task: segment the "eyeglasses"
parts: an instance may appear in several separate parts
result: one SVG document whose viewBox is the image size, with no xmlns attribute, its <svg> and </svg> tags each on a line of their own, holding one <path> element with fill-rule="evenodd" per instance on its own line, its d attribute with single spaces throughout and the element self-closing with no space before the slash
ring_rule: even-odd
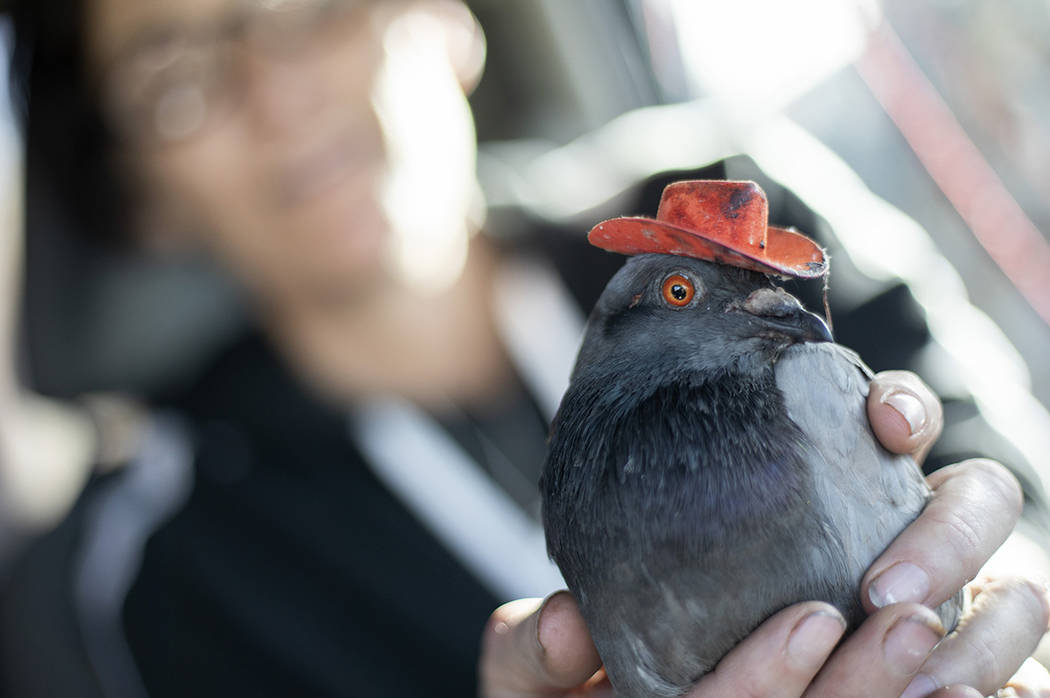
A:
<svg viewBox="0 0 1050 698">
<path fill-rule="evenodd" d="M 275 56 L 289 55 L 309 45 L 323 32 L 340 28 L 367 6 L 380 0 L 255 0 L 237 8 L 215 24 L 198 26 L 164 27 L 145 32 L 134 40 L 103 73 L 102 96 L 114 124 L 123 135 L 138 141 L 172 143 L 185 140 L 201 132 L 234 104 L 239 87 L 235 68 L 236 44 L 243 43 L 265 54 Z"/>
</svg>

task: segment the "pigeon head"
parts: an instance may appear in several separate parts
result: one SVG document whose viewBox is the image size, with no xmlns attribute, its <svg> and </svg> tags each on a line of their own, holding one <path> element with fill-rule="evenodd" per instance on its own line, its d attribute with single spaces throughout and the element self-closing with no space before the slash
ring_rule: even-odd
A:
<svg viewBox="0 0 1050 698">
<path fill-rule="evenodd" d="M 587 236 L 592 244 L 607 250 L 633 256 L 607 286 L 594 311 L 574 376 L 586 371 L 609 371 L 622 375 L 658 375 L 664 382 L 681 378 L 684 371 L 716 378 L 727 373 L 749 373 L 770 367 L 786 346 L 805 341 L 832 341 L 828 327 L 787 292 L 771 285 L 770 276 L 816 279 L 828 274 L 828 257 L 816 243 L 797 231 L 768 225 L 768 201 L 758 184 L 748 181 L 691 180 L 672 183 L 664 189 L 656 218 L 622 217 L 598 223 Z"/>
<path fill-rule="evenodd" d="M 713 377 L 729 373 L 753 373 L 771 367 L 783 350 L 796 342 L 832 342 L 832 336 L 822 318 L 805 310 L 797 299 L 772 283 L 765 274 L 684 256 L 664 254 L 645 254 L 631 257 L 609 283 L 593 311 L 574 375 L 606 371 L 611 375 L 634 375 L 663 383 L 697 373 Z"/>
</svg>

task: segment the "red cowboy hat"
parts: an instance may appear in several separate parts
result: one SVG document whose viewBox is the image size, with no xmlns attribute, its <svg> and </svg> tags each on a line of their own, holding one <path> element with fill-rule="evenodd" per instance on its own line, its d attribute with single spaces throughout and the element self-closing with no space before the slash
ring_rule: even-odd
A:
<svg viewBox="0 0 1050 698">
<path fill-rule="evenodd" d="M 828 259 L 823 249 L 808 237 L 794 230 L 768 226 L 768 204 L 764 192 L 754 181 L 693 180 L 674 182 L 664 189 L 655 220 L 641 217 L 622 217 L 605 221 L 595 226 L 588 235 L 589 243 L 606 250 L 628 255 L 651 253 L 682 255 L 766 273 L 809 279 L 823 277 L 828 271 Z"/>
</svg>

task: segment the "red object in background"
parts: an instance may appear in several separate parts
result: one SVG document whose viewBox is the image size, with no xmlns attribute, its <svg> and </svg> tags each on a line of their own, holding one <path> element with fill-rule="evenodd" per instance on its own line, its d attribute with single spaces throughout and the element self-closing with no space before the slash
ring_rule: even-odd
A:
<svg viewBox="0 0 1050 698">
<path fill-rule="evenodd" d="M 825 252 L 812 240 L 795 230 L 768 226 L 768 204 L 765 194 L 754 181 L 689 180 L 672 183 L 664 189 L 655 219 L 640 217 L 624 217 L 607 220 L 595 226 L 587 236 L 592 245 L 622 254 L 664 253 L 691 257 L 766 273 L 809 279 L 823 277 L 829 271 Z"/>
<path fill-rule="evenodd" d="M 859 73 L 899 130 L 933 180 L 991 258 L 1045 322 L 1050 325 L 1050 244 L 1016 201 L 955 117 L 950 108 L 923 72 L 889 24 L 883 23 L 872 32 L 866 52 L 857 63 Z"/>
</svg>

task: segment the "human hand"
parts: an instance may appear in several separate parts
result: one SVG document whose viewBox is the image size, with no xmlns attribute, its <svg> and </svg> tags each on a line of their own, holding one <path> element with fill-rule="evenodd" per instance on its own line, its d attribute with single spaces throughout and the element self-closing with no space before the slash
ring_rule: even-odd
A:
<svg viewBox="0 0 1050 698">
<path fill-rule="evenodd" d="M 825 603 L 798 603 L 773 616 L 736 647 L 688 694 L 693 698 L 727 695 L 760 696 L 890 696 L 957 698 L 988 695 L 1009 681 L 1020 696 L 1050 694 L 1050 679 L 1038 664 L 1027 662 L 1025 671 L 1010 679 L 1046 632 L 1050 611 L 1044 587 L 1024 577 L 986 579 L 974 588 L 975 601 L 955 631 L 940 643 L 944 631 L 932 610 L 966 584 L 1012 531 L 1020 512 L 1021 496 L 1016 480 L 998 464 L 978 459 L 942 469 L 929 478 L 935 495 L 924 511 L 871 566 L 862 583 L 861 597 L 871 616 L 835 650 L 845 626 L 838 611 Z M 537 599 L 516 601 L 497 609 L 486 628 L 480 667 L 481 695 L 487 698 L 515 698 L 525 696 L 596 696 L 613 695 L 572 595 L 561 591 L 542 603 Z M 923 459 L 942 429 L 941 406 L 931 391 L 912 374 L 897 371 L 879 374 L 872 383 L 868 407 L 874 433 L 889 450 Z"/>
<path fill-rule="evenodd" d="M 861 599 L 869 612 L 898 603 L 918 603 L 933 609 L 974 578 L 1012 533 L 1022 507 L 1022 493 L 1016 480 L 1002 465 L 986 460 L 971 460 L 935 471 L 927 479 L 935 494 L 922 513 L 870 567 L 861 584 Z M 1050 606 L 1044 581 L 1034 571 L 1047 566 L 1045 554 L 1036 547 L 1028 550 L 1030 569 L 993 572 L 982 577 L 968 587 L 973 601 L 957 628 L 924 661 L 905 696 L 909 698 L 931 694 L 940 687 L 955 684 L 971 685 L 986 695 L 1003 686 L 1033 651 L 1050 623 Z M 872 384 L 868 403 L 869 419 L 879 440 L 891 451 L 911 453 L 920 463 L 939 433 L 943 422 L 939 401 L 914 374 L 892 371 L 879 374 Z M 1032 685 L 1035 672 L 1027 671 L 1027 685 Z M 1043 685 L 1050 692 L 1050 680 Z"/>
</svg>

